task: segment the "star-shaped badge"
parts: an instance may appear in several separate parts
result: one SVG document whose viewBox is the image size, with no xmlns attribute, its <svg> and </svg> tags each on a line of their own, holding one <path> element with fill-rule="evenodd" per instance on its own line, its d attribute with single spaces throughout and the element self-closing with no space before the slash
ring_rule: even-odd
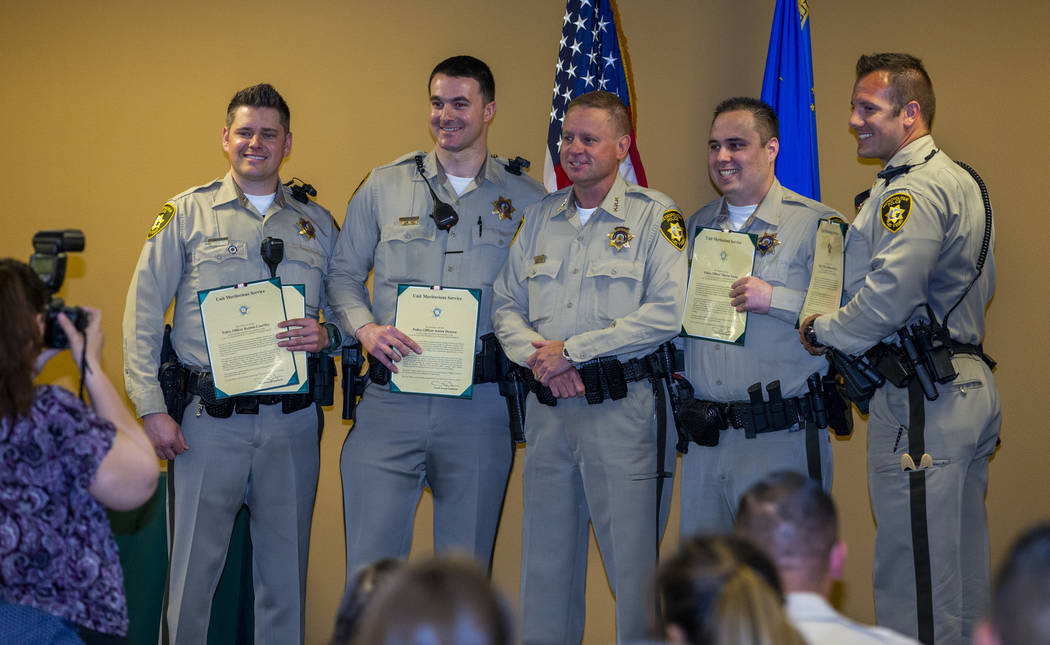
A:
<svg viewBox="0 0 1050 645">
<path fill-rule="evenodd" d="M 756 245 L 762 256 L 764 256 L 768 253 L 773 254 L 776 246 L 781 244 L 782 242 L 776 239 L 776 233 L 766 233 L 758 238 Z"/>
<path fill-rule="evenodd" d="M 516 210 L 510 198 L 506 198 L 500 195 L 496 200 L 492 202 L 493 208 L 492 214 L 498 215 L 501 221 L 511 219 L 512 213 Z"/>
<path fill-rule="evenodd" d="M 635 236 L 631 234 L 628 227 L 622 226 L 618 226 L 608 236 L 610 240 L 609 246 L 615 248 L 618 252 L 630 247 L 630 242 Z"/>
<path fill-rule="evenodd" d="M 316 235 L 316 231 L 313 224 L 303 216 L 298 221 L 299 235 L 304 236 L 308 239 L 314 239 Z"/>
</svg>

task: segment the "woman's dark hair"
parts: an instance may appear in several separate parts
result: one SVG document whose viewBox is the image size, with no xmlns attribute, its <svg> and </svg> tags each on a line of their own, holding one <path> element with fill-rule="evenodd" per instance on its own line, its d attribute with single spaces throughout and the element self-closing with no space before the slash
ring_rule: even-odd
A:
<svg viewBox="0 0 1050 645">
<path fill-rule="evenodd" d="M 737 643 L 760 645 L 802 645 L 804 641 L 791 626 L 783 608 L 783 596 L 775 568 L 768 558 L 746 540 L 733 536 L 694 537 L 684 543 L 678 553 L 662 565 L 656 579 L 656 590 L 659 612 L 656 623 L 662 637 L 670 625 L 676 626 L 691 645 L 733 645 Z"/>
<path fill-rule="evenodd" d="M 36 359 L 43 347 L 43 338 L 36 316 L 44 312 L 48 299 L 48 292 L 43 282 L 29 266 L 17 260 L 6 258 L 0 260 L 0 311 L 4 312 L 4 323 L 0 333 L 0 420 L 15 420 L 18 416 L 28 414 L 33 398 L 33 369 Z"/>
</svg>

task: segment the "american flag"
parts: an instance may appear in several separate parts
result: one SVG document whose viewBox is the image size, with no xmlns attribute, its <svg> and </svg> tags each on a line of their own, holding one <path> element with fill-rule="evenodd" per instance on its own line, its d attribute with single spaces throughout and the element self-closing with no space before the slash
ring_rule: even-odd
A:
<svg viewBox="0 0 1050 645">
<path fill-rule="evenodd" d="M 630 89 L 627 72 L 622 55 L 621 41 L 609 0 L 567 0 L 558 55 L 544 169 L 544 183 L 549 192 L 567 186 L 570 182 L 561 167 L 559 152 L 563 120 L 567 104 L 576 96 L 599 89 L 615 93 L 631 110 Z M 647 187 L 645 174 L 635 140 L 632 114 L 631 148 L 620 168 L 620 173 L 630 182 Z"/>
</svg>

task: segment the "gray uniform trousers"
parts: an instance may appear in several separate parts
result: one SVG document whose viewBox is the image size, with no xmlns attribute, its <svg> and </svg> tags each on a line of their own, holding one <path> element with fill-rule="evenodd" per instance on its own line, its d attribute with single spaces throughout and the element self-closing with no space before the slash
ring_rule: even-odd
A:
<svg viewBox="0 0 1050 645">
<path fill-rule="evenodd" d="M 796 428 L 760 434 L 748 440 L 743 429 L 730 428 L 720 433 L 718 446 L 709 447 L 690 443 L 688 453 L 682 455 L 682 492 L 680 526 L 680 534 L 683 539 L 699 534 L 728 534 L 733 532 L 737 508 L 741 497 L 754 483 L 776 471 L 791 470 L 808 474 L 805 428 Z M 822 485 L 826 491 L 830 491 L 832 480 L 833 457 L 827 429 L 821 429 L 820 434 L 820 461 Z"/>
<path fill-rule="evenodd" d="M 235 517 L 244 503 L 249 507 L 253 559 L 255 638 L 256 645 L 302 643 L 305 621 L 305 594 L 310 527 L 319 471 L 318 414 L 314 406 L 289 414 L 282 414 L 280 405 L 260 405 L 258 415 L 233 414 L 228 419 L 214 419 L 204 412 L 197 418 L 198 397 L 187 407 L 181 428 L 190 449 L 169 462 L 172 515 L 169 594 L 167 616 L 170 643 L 205 644 L 212 598 L 224 565 Z M 186 593 L 190 590 L 207 590 L 207 593 Z"/>
<path fill-rule="evenodd" d="M 937 643 L 970 643 L 974 625 L 986 609 L 990 585 L 987 522 L 984 501 L 988 477 L 988 460 L 995 448 L 1000 424 L 1000 399 L 990 370 L 977 356 L 959 355 L 952 360 L 960 375 L 951 383 L 938 385 L 939 399 L 925 402 L 925 450 L 933 459 L 933 466 L 925 470 L 926 508 L 932 576 L 934 631 Z M 908 390 L 886 385 L 877 391 L 871 402 L 868 429 L 868 466 L 869 488 L 878 529 L 875 542 L 874 575 L 877 623 L 905 634 L 916 635 L 916 582 L 912 542 L 909 473 L 902 471 L 901 456 L 908 451 Z"/>
<path fill-rule="evenodd" d="M 471 399 L 392 393 L 386 387 L 370 383 L 357 409 L 358 419 L 344 442 L 340 463 L 343 489 L 348 581 L 356 570 L 383 557 L 407 557 L 411 546 L 416 509 L 424 486 L 432 489 L 434 502 L 434 548 L 438 552 L 459 548 L 473 555 L 484 568 L 489 566 L 513 455 L 508 425 L 506 404 L 494 383 L 474 385 Z"/>
<path fill-rule="evenodd" d="M 540 404 L 533 395 L 527 399 L 526 452 L 524 471 L 525 501 L 521 595 L 521 645 L 576 644 L 582 640 L 585 612 L 585 587 L 588 550 L 588 524 L 592 521 L 608 579 L 616 599 L 617 642 L 630 643 L 646 637 L 651 581 L 657 558 L 656 479 L 657 475 L 656 430 L 652 385 L 645 380 L 628 384 L 628 397 L 591 406 L 582 398 L 559 399 L 556 408 Z M 667 446 L 673 460 L 673 440 Z M 671 486 L 669 480 L 664 485 L 668 497 Z"/>
</svg>

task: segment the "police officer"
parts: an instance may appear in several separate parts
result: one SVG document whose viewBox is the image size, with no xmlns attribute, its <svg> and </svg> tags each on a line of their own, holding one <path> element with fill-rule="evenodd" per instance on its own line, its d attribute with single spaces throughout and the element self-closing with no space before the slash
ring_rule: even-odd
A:
<svg viewBox="0 0 1050 645">
<path fill-rule="evenodd" d="M 768 383 L 779 380 L 781 396 L 788 399 L 805 396 L 809 391 L 806 379 L 815 372 L 827 373 L 827 362 L 809 354 L 795 342 L 796 324 L 810 283 L 818 220 L 838 216 L 835 210 L 783 187 L 775 177 L 774 168 L 779 149 L 777 116 L 772 108 L 758 99 L 738 97 L 725 100 L 716 107 L 708 144 L 709 175 L 723 197 L 704 206 L 690 218 L 687 228 L 690 233 L 701 227 L 750 233 L 758 239 L 753 273 L 736 281 L 726 296 L 737 311 L 749 311 L 744 345 L 734 345 L 686 337 L 686 377 L 694 385 L 696 398 L 721 404 L 747 402 L 749 386 L 761 382 L 764 397 Z M 735 510 L 741 495 L 755 481 L 775 470 L 789 469 L 812 473 L 830 490 L 832 457 L 827 431 L 794 419 L 749 437 L 746 428 L 729 426 L 717 434 L 716 445 L 689 445 L 682 462 L 681 529 L 682 538 L 701 533 L 726 533 L 732 530 Z"/>
<path fill-rule="evenodd" d="M 930 643 L 970 643 L 974 624 L 986 603 L 989 589 L 989 548 L 984 498 L 987 487 L 988 461 L 996 445 L 1000 422 L 1000 402 L 994 380 L 980 347 L 984 334 L 984 311 L 994 288 L 994 262 L 991 256 L 991 222 L 975 179 L 937 147 L 931 133 L 935 104 L 932 83 L 920 60 L 907 54 L 887 53 L 859 57 L 850 124 L 857 136 L 859 157 L 880 159 L 883 165 L 847 239 L 847 278 L 851 300 L 835 313 L 805 320 L 799 332 L 811 352 L 827 345 L 856 356 L 884 339 L 896 345 L 903 327 L 928 321 L 946 327 L 952 354 L 948 368 L 958 374 L 931 385 L 914 376 L 905 388 L 884 384 L 871 399 L 868 429 L 868 480 L 877 529 L 874 570 L 877 622 Z M 922 389 L 934 389 L 931 401 Z"/>
<path fill-rule="evenodd" d="M 471 399 L 408 395 L 389 392 L 386 370 L 396 372 L 402 356 L 422 350 L 416 340 L 393 325 L 398 284 L 438 285 L 481 289 L 482 297 L 476 351 L 483 347 L 479 337 L 491 332 L 492 282 L 504 262 L 524 208 L 544 195 L 543 187 L 510 162 L 487 152 L 487 130 L 496 110 L 493 75 L 485 63 L 471 56 L 456 56 L 438 63 L 429 79 L 429 124 L 437 146 L 429 154 L 415 151 L 373 171 L 351 199 L 335 251 L 328 286 L 331 304 L 345 328 L 354 334 L 370 357 L 373 382 L 368 386 L 357 410 L 357 420 L 344 444 L 341 459 L 348 574 L 380 558 L 406 556 L 411 545 L 415 511 L 424 485 L 432 489 L 434 501 L 434 543 L 437 551 L 455 548 L 471 552 L 485 568 L 489 565 L 513 452 L 508 430 L 507 408 L 494 382 L 475 383 Z M 365 282 L 374 270 L 374 286 L 371 298 Z M 449 205 L 456 212 L 455 222 L 448 219 Z"/>
<path fill-rule="evenodd" d="M 631 145 L 629 111 L 614 94 L 600 91 L 577 96 L 566 108 L 560 149 L 561 165 L 574 185 L 551 194 L 526 212 L 525 221 L 495 286 L 493 323 L 510 360 L 529 368 L 541 395 L 527 398 L 521 610 L 522 643 L 579 643 L 584 625 L 584 595 L 589 519 L 593 525 L 616 600 L 617 641 L 628 642 L 645 638 L 648 582 L 657 558 L 657 479 L 664 469 L 657 456 L 656 400 L 642 360 L 679 331 L 685 289 L 686 263 L 684 221 L 674 203 L 661 192 L 627 184 L 617 172 Z"/>
<path fill-rule="evenodd" d="M 169 459 L 170 559 L 164 643 L 205 643 L 212 595 L 224 562 L 235 516 L 245 503 L 250 511 L 257 643 L 302 643 L 305 587 L 310 526 L 319 468 L 319 413 L 308 394 L 236 398 L 234 402 L 204 405 L 215 396 L 206 382 L 210 368 L 197 292 L 271 277 L 260 251 L 262 240 L 270 236 L 284 241 L 284 257 L 276 272 L 285 284 L 305 284 L 305 317 L 283 321 L 276 344 L 290 351 L 316 352 L 339 344 L 339 330 L 329 323 L 318 324 L 318 311 L 325 306 L 324 276 L 335 237 L 334 223 L 328 211 L 311 201 L 301 202 L 280 181 L 277 170 L 292 146 L 288 105 L 273 87 L 265 83 L 241 90 L 230 100 L 221 144 L 231 163 L 226 176 L 187 191 L 167 202 L 150 230 L 129 288 L 124 319 L 125 374 L 127 391 L 160 458 Z M 165 312 L 175 298 L 172 340 L 192 397 L 180 426 L 166 408 L 158 376 Z"/>
</svg>

